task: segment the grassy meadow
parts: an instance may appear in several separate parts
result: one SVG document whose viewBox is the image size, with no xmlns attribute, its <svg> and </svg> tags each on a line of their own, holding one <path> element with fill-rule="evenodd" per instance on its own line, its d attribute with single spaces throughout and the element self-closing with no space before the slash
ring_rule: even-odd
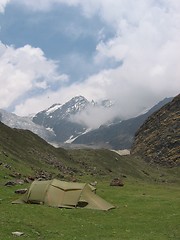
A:
<svg viewBox="0 0 180 240">
<path fill-rule="evenodd" d="M 0 191 L 0 239 L 4 240 L 13 239 L 20 239 L 59 240 L 61 239 L 66 240 L 85 240 L 83 239 L 92 240 L 112 240 L 155 240 L 153 239 L 164 240 L 169 239 L 178 240 L 180 236 L 180 229 L 179 225 L 180 219 L 180 206 L 179 202 L 180 198 L 179 186 L 175 184 L 155 183 L 136 180 L 130 180 L 126 179 L 124 187 L 110 187 L 108 181 L 99 181 L 97 187 L 97 194 L 113 204 L 116 208 L 107 212 L 98 210 L 78 209 L 60 209 L 48 207 L 43 205 L 17 204 L 11 204 L 11 201 L 16 199 L 20 196 L 13 192 L 19 186 L 11 187 L 1 186 Z M 23 236 L 17 237 L 11 234 L 15 231 L 25 232 Z"/>
</svg>

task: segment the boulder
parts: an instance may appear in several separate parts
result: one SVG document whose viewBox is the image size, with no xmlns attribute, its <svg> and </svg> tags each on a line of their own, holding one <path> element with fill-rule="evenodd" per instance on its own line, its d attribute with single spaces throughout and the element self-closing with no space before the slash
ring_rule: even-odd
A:
<svg viewBox="0 0 180 240">
<path fill-rule="evenodd" d="M 17 183 L 13 181 L 9 181 L 5 183 L 5 186 L 15 186 L 16 184 Z"/>
<path fill-rule="evenodd" d="M 23 194 L 27 192 L 27 188 L 23 189 L 19 189 L 15 190 L 15 193 L 18 194 Z"/>
<path fill-rule="evenodd" d="M 110 186 L 120 186 L 120 187 L 124 186 L 124 184 L 120 178 L 115 178 L 110 182 Z"/>
<path fill-rule="evenodd" d="M 21 232 L 15 231 L 17 232 L 12 232 L 12 235 L 17 236 L 21 236 L 25 233 Z"/>
</svg>

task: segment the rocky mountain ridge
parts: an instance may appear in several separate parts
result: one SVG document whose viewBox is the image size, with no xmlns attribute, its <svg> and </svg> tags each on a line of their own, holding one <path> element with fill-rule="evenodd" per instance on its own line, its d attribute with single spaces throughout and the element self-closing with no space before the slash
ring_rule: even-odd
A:
<svg viewBox="0 0 180 240">
<path fill-rule="evenodd" d="M 175 166 L 180 166 L 180 94 L 174 98 L 170 103 L 168 103 L 159 110 L 150 116 L 144 123 L 137 132 L 135 136 L 135 140 L 132 148 L 131 153 L 141 155 L 146 161 L 160 164 L 164 165 Z"/>
</svg>

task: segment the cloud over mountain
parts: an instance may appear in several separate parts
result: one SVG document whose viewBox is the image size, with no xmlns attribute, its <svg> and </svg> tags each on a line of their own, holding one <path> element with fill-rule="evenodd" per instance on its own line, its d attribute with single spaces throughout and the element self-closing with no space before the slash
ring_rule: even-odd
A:
<svg viewBox="0 0 180 240">
<path fill-rule="evenodd" d="M 88 100 L 111 99 L 116 102 L 117 108 L 115 112 L 124 118 L 133 116 L 137 114 L 145 108 L 151 106 L 165 97 L 170 96 L 175 96 L 180 91 L 180 56 L 178 52 L 180 45 L 180 0 L 174 0 L 170 1 L 162 0 L 141 0 L 137 1 L 129 0 L 98 0 L 94 1 L 66 0 L 52 0 L 32 1 L 11 0 L 0 2 L 0 11 L 3 12 L 7 3 L 21 7 L 25 8 L 32 12 L 50 12 L 65 5 L 69 8 L 76 8 L 76 13 L 82 19 L 89 19 L 98 18 L 104 24 L 104 28 L 99 29 L 99 34 L 96 39 L 96 47 L 93 52 L 86 57 L 78 58 L 79 64 L 74 64 L 77 72 L 81 72 L 81 69 L 87 67 L 87 73 L 85 78 L 69 82 L 63 80 L 73 79 L 73 74 L 69 77 L 63 70 L 60 63 L 48 58 L 41 48 L 37 48 L 27 45 L 17 48 L 1 44 L 0 49 L 0 63 L 3 68 L 0 73 L 1 78 L 0 82 L 1 86 L 6 81 L 6 91 L 0 93 L 1 107 L 6 108 L 11 107 L 14 103 L 14 110 L 17 114 L 22 115 L 29 113 L 31 110 L 38 111 L 47 107 L 56 102 L 62 103 L 76 95 L 84 95 Z M 77 38 L 82 36 L 82 28 L 80 35 L 75 33 L 75 27 L 66 26 L 68 29 L 72 29 Z M 112 29 L 113 34 L 107 37 L 105 29 Z M 90 65 L 97 70 L 95 73 L 89 72 Z M 83 51 L 78 55 L 72 52 L 73 56 L 83 56 Z M 113 66 L 109 63 L 113 61 Z M 102 113 L 101 116 L 105 117 Z"/>
</svg>

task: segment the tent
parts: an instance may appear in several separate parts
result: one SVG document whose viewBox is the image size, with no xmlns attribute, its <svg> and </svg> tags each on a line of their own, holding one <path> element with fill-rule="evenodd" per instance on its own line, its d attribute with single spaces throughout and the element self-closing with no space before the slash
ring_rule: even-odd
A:
<svg viewBox="0 0 180 240">
<path fill-rule="evenodd" d="M 41 181 L 33 181 L 28 191 L 24 194 L 22 198 L 13 202 L 14 203 L 30 203 L 43 204 L 54 207 L 77 208 L 84 208 L 104 210 L 109 210 L 115 207 L 100 197 L 95 193 L 96 188 L 95 188 L 88 184 L 84 183 L 67 182 L 54 179 L 53 180 Z"/>
</svg>

